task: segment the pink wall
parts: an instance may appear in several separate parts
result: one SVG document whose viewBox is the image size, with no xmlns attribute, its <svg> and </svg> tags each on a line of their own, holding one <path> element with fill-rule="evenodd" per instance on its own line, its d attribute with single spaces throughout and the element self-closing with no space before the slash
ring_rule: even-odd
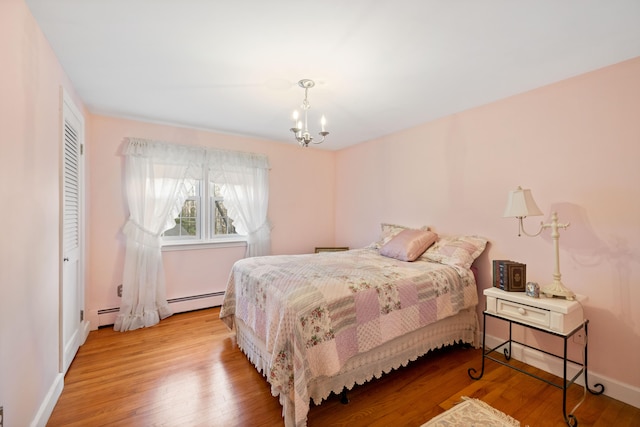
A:
<svg viewBox="0 0 640 427">
<path fill-rule="evenodd" d="M 336 243 L 352 246 L 363 246 L 376 239 L 380 221 L 414 226 L 429 225 L 444 234 L 480 234 L 490 239 L 490 246 L 477 262 L 481 272 L 480 288 L 490 287 L 490 259 L 508 258 L 527 263 L 527 279 L 545 283 L 551 280 L 554 264 L 554 254 L 548 231 L 538 238 L 518 237 L 516 220 L 502 218 L 508 191 L 520 185 L 531 189 L 538 204 L 548 217 L 528 218 L 525 222 L 528 232 L 536 232 L 541 219 L 547 220 L 552 209 L 558 211 L 560 221 L 573 224 L 560 237 L 562 282 L 577 293 L 586 295 L 585 312 L 590 321 L 590 370 L 610 380 L 610 389 L 620 383 L 640 387 L 640 204 L 640 119 L 640 62 L 639 58 L 429 123 L 383 138 L 349 148 L 338 153 L 336 171 Z M 640 405 L 637 391 L 634 397 L 636 406 Z"/>
<path fill-rule="evenodd" d="M 640 58 L 411 129 L 336 153 L 312 150 L 255 139 L 85 114 L 87 130 L 87 256 L 86 307 L 88 311 L 119 306 L 114 289 L 120 282 L 124 252 L 121 229 L 128 213 L 122 195 L 122 139 L 128 136 L 265 153 L 271 160 L 269 215 L 273 223 L 273 253 L 308 253 L 315 246 L 344 245 L 360 247 L 376 239 L 380 221 L 417 225 L 430 224 L 440 233 L 477 233 L 489 237 L 493 243 L 479 261 L 482 288 L 489 286 L 488 264 L 492 258 L 512 258 L 528 263 L 529 279 L 543 282 L 551 276 L 553 252 L 548 238 L 517 238 L 515 221 L 501 218 L 507 192 L 519 184 L 532 189 L 540 207 L 546 212 L 556 207 L 561 219 L 573 225 L 561 234 L 563 281 L 577 292 L 588 296 L 585 310 L 591 322 L 591 370 L 607 380 L 608 391 L 620 384 L 636 390 L 633 403 L 639 407 L 640 369 L 637 356 L 640 352 L 639 275 L 640 209 L 638 160 L 640 156 Z M 83 106 L 23 0 L 0 0 L 0 147 L 0 195 L 5 204 L 0 214 L 4 232 L 0 247 L 0 403 L 4 408 L 4 425 L 43 424 L 63 382 L 58 367 L 59 274 L 60 87 L 65 87 L 81 110 Z M 222 286 L 232 262 L 242 255 L 238 248 L 166 253 L 169 298 L 183 296 L 185 281 L 192 293 Z M 535 228 L 536 218 L 526 222 Z"/>
<path fill-rule="evenodd" d="M 91 196 L 88 212 L 89 234 L 89 279 L 87 287 L 87 309 L 90 316 L 95 316 L 98 310 L 119 307 L 120 301 L 115 290 L 121 282 L 125 247 L 121 229 L 129 215 L 123 193 L 123 158 L 120 154 L 124 137 L 139 137 L 176 143 L 262 153 L 268 156 L 271 168 L 270 174 L 269 215 L 272 226 L 272 252 L 276 254 L 312 252 L 315 246 L 329 246 L 334 244 L 334 211 L 335 153 L 262 140 L 177 127 L 92 115 L 90 119 L 90 129 L 88 155 L 88 168 L 91 172 L 88 190 Z M 232 263 L 244 256 L 244 248 L 233 248 L 164 252 L 165 272 L 167 279 L 167 295 L 169 299 L 224 291 Z"/>
<path fill-rule="evenodd" d="M 62 385 L 62 376 L 59 372 L 59 344 L 58 340 L 60 252 L 59 234 L 60 124 L 60 88 L 65 87 L 79 108 L 83 107 L 23 0 L 2 0 L 0 4 L 0 183 L 0 223 L 3 229 L 0 248 L 0 406 L 4 407 L 4 426 L 24 426 L 45 421 Z"/>
</svg>

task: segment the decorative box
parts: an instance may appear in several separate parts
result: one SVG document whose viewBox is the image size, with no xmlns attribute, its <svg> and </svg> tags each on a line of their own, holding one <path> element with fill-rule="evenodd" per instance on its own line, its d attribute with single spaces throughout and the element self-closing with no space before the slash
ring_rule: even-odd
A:
<svg viewBox="0 0 640 427">
<path fill-rule="evenodd" d="M 510 292 L 525 292 L 526 288 L 526 265 L 524 264 L 509 260 L 493 260 L 493 286 L 502 290 Z"/>
</svg>

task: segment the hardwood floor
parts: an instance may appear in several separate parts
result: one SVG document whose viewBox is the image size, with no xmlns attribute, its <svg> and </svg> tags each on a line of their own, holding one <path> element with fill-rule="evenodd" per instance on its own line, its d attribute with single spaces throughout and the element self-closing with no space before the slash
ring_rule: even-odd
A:
<svg viewBox="0 0 640 427">
<path fill-rule="evenodd" d="M 277 399 L 271 396 L 268 384 L 235 345 L 235 337 L 218 318 L 219 308 L 174 315 L 154 327 L 123 333 L 106 328 L 91 332 L 87 341 L 80 349 L 66 377 L 64 389 L 47 426 L 282 426 L 281 407 Z M 453 347 L 430 353 L 407 366 L 361 386 L 356 386 L 349 394 L 350 403 L 344 406 L 335 395 L 309 411 L 308 426 L 418 426 L 449 408 L 463 396 L 478 398 L 519 420 L 523 427 L 565 426 L 562 415 L 562 391 L 535 379 L 489 361 L 482 379 L 474 382 L 467 374 L 467 368 L 480 368 L 481 350 Z M 594 396 L 587 392 L 586 400 L 575 412 L 580 426 L 640 426 L 640 410 L 605 396 Z M 568 409 L 572 408 L 582 396 L 582 387 L 572 386 L 568 393 Z"/>
</svg>

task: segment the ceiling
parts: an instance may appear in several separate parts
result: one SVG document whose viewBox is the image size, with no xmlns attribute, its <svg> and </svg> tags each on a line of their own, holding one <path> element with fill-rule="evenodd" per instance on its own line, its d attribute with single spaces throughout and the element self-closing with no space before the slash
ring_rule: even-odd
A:
<svg viewBox="0 0 640 427">
<path fill-rule="evenodd" d="M 293 110 L 300 106 L 305 91 L 296 84 L 302 78 L 314 79 L 317 85 L 309 91 L 309 127 L 313 135 L 319 131 L 320 114 L 326 115 L 328 136 L 321 149 L 336 150 L 628 59 L 640 56 L 640 0 L 627 0 L 295 0 L 25 0 L 82 100 L 92 113 L 184 126 L 296 144 L 291 133 Z"/>
</svg>

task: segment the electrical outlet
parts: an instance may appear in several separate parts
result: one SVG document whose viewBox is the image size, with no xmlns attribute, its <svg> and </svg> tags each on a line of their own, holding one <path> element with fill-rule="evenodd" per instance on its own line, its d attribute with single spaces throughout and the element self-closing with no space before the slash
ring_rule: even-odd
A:
<svg viewBox="0 0 640 427">
<path fill-rule="evenodd" d="M 586 341 L 586 339 L 584 331 L 579 331 L 574 335 L 573 340 L 576 343 L 584 345 Z"/>
<path fill-rule="evenodd" d="M 117 295 L 118 297 L 122 297 L 123 287 L 123 286 L 121 283 L 117 288 Z M 1 425 L 0 427 L 2 427 Z"/>
</svg>

